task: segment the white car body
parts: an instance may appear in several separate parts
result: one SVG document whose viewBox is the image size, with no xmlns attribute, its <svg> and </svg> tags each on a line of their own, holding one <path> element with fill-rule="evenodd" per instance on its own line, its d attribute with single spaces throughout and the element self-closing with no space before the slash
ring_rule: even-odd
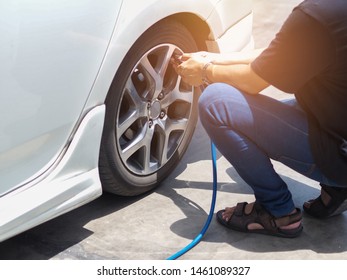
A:
<svg viewBox="0 0 347 280">
<path fill-rule="evenodd" d="M 177 0 L 173 1 L 151 0 L 144 1 L 134 0 L 103 0 L 99 1 L 87 0 L 0 0 L 0 241 L 4 240 L 84 204 L 101 195 L 102 189 L 99 177 L 98 160 L 105 115 L 105 99 L 113 79 L 121 62 L 135 41 L 151 26 L 166 17 L 187 18 L 194 15 L 194 19 L 211 28 L 206 44 L 208 51 L 235 51 L 252 47 L 252 23 L 251 0 Z"/>
</svg>

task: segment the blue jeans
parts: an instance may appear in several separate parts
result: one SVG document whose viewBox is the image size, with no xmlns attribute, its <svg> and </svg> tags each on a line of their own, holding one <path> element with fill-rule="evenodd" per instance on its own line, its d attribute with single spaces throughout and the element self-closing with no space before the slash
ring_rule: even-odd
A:
<svg viewBox="0 0 347 280">
<path fill-rule="evenodd" d="M 218 83 L 207 86 L 199 100 L 199 112 L 202 125 L 218 149 L 233 166 L 241 177 L 253 190 L 257 201 L 275 217 L 286 215 L 295 208 L 292 196 L 286 184 L 275 171 L 270 159 L 278 161 L 298 172 L 314 180 L 329 185 L 333 185 L 318 169 L 312 156 L 308 138 L 308 123 L 304 111 L 299 107 L 294 98 L 289 102 L 283 102 L 260 94 L 256 95 L 245 94 L 228 85 Z"/>
</svg>

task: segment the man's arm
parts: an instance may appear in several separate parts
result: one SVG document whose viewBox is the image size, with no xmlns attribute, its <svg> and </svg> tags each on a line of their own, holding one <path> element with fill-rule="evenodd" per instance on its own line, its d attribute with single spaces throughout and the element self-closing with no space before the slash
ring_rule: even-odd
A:
<svg viewBox="0 0 347 280">
<path fill-rule="evenodd" d="M 179 75 L 181 75 L 184 81 L 191 85 L 196 86 L 203 84 L 203 80 L 207 78 L 212 83 L 220 82 L 229 84 L 237 88 L 242 91 L 253 94 L 257 94 L 270 85 L 255 73 L 251 67 L 251 63 L 264 49 L 251 50 L 253 51 L 224 54 L 215 54 L 203 52 L 188 54 L 184 54 L 182 57 L 183 63 L 175 67 Z"/>
<path fill-rule="evenodd" d="M 254 72 L 250 64 L 244 64 L 222 65 L 213 65 L 208 66 L 203 74 L 209 81 L 214 83 L 217 82 L 226 83 L 231 85 L 235 87 L 244 92 L 252 94 L 257 94 L 269 86 L 270 84 L 264 80 L 258 75 Z"/>
<path fill-rule="evenodd" d="M 213 64 L 221 65 L 242 64 L 249 64 L 257 58 L 265 49 L 266 48 L 258 48 L 260 49 L 255 49 L 238 52 L 235 52 L 223 54 L 219 54 L 211 59 L 211 62 L 213 62 Z"/>
</svg>

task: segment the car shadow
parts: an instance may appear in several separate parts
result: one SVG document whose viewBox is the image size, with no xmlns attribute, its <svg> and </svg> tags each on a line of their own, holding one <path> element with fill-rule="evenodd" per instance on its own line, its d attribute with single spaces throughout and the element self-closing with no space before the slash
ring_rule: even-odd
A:
<svg viewBox="0 0 347 280">
<path fill-rule="evenodd" d="M 72 211 L 47 222 L 5 241 L 0 244 L 0 260 L 41 260 L 50 259 L 58 254 L 63 252 L 76 245 L 95 233 L 85 228 L 85 225 L 91 221 L 101 218 L 127 207 L 143 198 L 143 196 L 133 197 L 121 197 L 106 193 L 97 199 Z M 82 248 L 76 248 L 74 254 L 77 259 L 104 259 L 88 253 Z"/>
</svg>

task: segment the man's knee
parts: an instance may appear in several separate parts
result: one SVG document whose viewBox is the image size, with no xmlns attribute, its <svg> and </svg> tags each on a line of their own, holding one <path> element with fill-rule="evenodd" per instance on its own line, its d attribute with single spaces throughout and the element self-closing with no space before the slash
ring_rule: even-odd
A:
<svg viewBox="0 0 347 280">
<path fill-rule="evenodd" d="M 211 109 L 212 100 L 215 99 L 218 94 L 216 90 L 216 87 L 214 83 L 206 88 L 205 88 L 200 97 L 198 103 L 199 115 L 202 122 L 203 124 L 211 115 L 211 113 L 209 112 Z"/>
<path fill-rule="evenodd" d="M 210 110 L 220 102 L 220 103 L 224 103 L 227 97 L 229 98 L 233 96 L 235 96 L 235 92 L 239 92 L 237 89 L 229 85 L 221 83 L 216 83 L 210 85 L 206 87 L 199 99 L 198 105 L 199 107 L 199 111 L 200 115 L 206 113 L 206 111 Z M 211 104 L 215 104 L 212 107 Z"/>
</svg>

